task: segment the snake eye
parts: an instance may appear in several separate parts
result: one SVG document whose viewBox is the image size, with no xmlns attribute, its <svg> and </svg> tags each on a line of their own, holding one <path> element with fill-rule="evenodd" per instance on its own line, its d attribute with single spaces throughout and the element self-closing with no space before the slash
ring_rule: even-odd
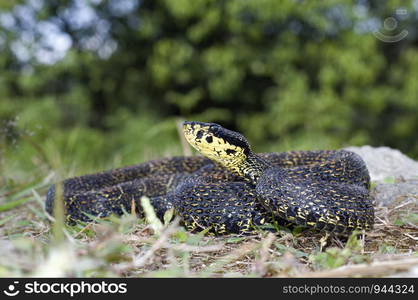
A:
<svg viewBox="0 0 418 300">
<path fill-rule="evenodd" d="M 207 144 L 208 143 L 212 143 L 213 141 L 213 140 L 212 136 L 210 136 L 206 137 Z"/>
</svg>

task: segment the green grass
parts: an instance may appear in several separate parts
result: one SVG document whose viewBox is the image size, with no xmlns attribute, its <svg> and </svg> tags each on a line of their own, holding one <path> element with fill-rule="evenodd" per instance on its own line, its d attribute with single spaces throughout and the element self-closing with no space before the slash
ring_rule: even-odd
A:
<svg viewBox="0 0 418 300">
<path fill-rule="evenodd" d="M 385 262 L 388 258 L 401 263 L 406 258 L 414 257 L 417 265 L 416 242 L 411 239 L 402 241 L 399 237 L 400 232 L 417 234 L 407 226 L 392 224 L 388 225 L 377 224 L 376 229 L 364 236 L 360 233 L 355 233 L 347 241 L 333 236 L 324 241 L 324 234 L 308 230 L 297 233 L 282 231 L 271 233 L 263 231 L 251 236 L 230 235 L 222 237 L 211 237 L 203 233 L 195 234 L 190 233 L 180 226 L 177 218 L 167 217 L 167 221 L 156 226 L 154 217 L 140 218 L 127 212 L 121 217 L 112 216 L 94 223 L 79 223 L 73 226 L 63 225 L 58 222 L 51 222 L 42 207 L 42 195 L 45 188 L 33 185 L 31 200 L 2 212 L 0 222 L 0 231 L 3 254 L 0 258 L 0 277 L 19 276 L 126 277 L 232 277 L 313 276 L 348 266 Z M 55 233 L 62 233 L 61 237 Z"/>
</svg>

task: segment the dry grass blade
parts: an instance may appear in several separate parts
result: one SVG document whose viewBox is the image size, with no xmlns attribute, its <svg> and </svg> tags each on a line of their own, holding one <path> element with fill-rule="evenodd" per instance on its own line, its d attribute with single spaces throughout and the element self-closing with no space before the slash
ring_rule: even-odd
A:
<svg viewBox="0 0 418 300">
<path fill-rule="evenodd" d="M 213 245 L 205 246 L 196 246 L 184 244 L 177 245 L 169 244 L 165 244 L 164 247 L 167 248 L 178 251 L 189 252 L 193 252 L 197 253 L 202 252 L 211 252 L 220 251 L 224 248 L 224 244 Z"/>
<path fill-rule="evenodd" d="M 171 224 L 162 231 L 158 239 L 155 243 L 153 243 L 150 249 L 144 254 L 138 258 L 135 259 L 133 263 L 133 267 L 135 268 L 139 268 L 145 266 L 146 264 L 153 256 L 158 249 L 163 248 L 169 238 L 178 228 L 179 222 L 180 221 L 177 217 Z"/>
<path fill-rule="evenodd" d="M 344 266 L 334 269 L 325 271 L 313 272 L 302 273 L 297 277 L 377 277 L 384 276 L 398 272 L 402 272 L 407 271 L 414 267 L 418 267 L 418 258 L 409 258 L 407 259 L 398 260 L 390 261 L 379 261 L 368 264 L 364 264 L 350 265 Z"/>
<path fill-rule="evenodd" d="M 249 254 L 256 250 L 261 246 L 259 242 L 250 241 L 245 243 L 238 248 L 226 255 L 217 259 L 216 261 L 206 268 L 200 273 L 200 276 L 205 277 L 212 277 L 216 275 L 216 273 L 220 272 L 224 266 L 228 264 L 238 260 L 242 257 Z"/>
<path fill-rule="evenodd" d="M 261 242 L 261 247 L 259 253 L 259 258 L 255 261 L 254 268 L 255 273 L 260 276 L 264 276 L 267 272 L 267 266 L 266 262 L 267 262 L 270 256 L 270 255 L 269 251 L 271 246 L 276 239 L 276 237 L 273 233 L 269 233 L 267 237 Z"/>
</svg>

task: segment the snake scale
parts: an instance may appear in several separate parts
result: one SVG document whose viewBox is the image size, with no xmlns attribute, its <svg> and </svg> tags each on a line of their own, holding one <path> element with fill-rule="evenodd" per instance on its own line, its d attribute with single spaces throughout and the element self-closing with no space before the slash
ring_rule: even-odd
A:
<svg viewBox="0 0 418 300">
<path fill-rule="evenodd" d="M 370 185 L 370 177 L 364 161 L 355 153 L 343 150 L 295 151 L 276 153 L 254 153 L 245 137 L 239 133 L 226 129 L 216 123 L 184 122 L 183 129 L 187 141 L 204 156 L 180 156 L 145 162 L 137 165 L 67 179 L 60 183 L 63 188 L 62 197 L 56 197 L 57 184 L 50 187 L 46 199 L 46 210 L 52 214 L 55 199 L 63 199 L 67 222 L 73 223 L 79 220 L 88 222 L 93 217 L 105 217 L 113 214 L 120 215 L 134 207 L 141 216 L 142 210 L 139 201 L 142 196 L 148 196 L 158 217 L 162 218 L 168 209 L 173 208 L 187 230 L 194 232 L 206 229 L 211 233 L 217 235 L 236 233 L 244 234 L 252 232 L 264 224 L 275 223 L 281 225 L 300 225 L 330 232 L 346 234 L 356 229 L 369 230 L 373 227 L 374 211 L 372 200 L 369 193 Z"/>
</svg>

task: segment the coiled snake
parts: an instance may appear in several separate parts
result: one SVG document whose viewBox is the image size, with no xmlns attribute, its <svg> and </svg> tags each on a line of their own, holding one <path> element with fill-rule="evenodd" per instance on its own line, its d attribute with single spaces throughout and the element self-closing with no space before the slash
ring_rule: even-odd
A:
<svg viewBox="0 0 418 300">
<path fill-rule="evenodd" d="M 104 217 L 113 214 L 121 215 L 124 211 L 130 211 L 134 201 L 139 214 L 143 212 L 138 202 L 143 195 L 148 196 L 159 218 L 171 207 L 181 219 L 184 226 L 191 231 L 199 231 L 207 228 L 212 234 L 249 233 L 261 225 L 274 222 L 280 225 L 296 224 L 330 232 L 348 233 L 356 229 L 371 230 L 374 220 L 374 208 L 369 194 L 370 178 L 366 165 L 358 155 L 353 152 L 342 150 L 306 151 L 295 151 L 278 153 L 253 153 L 245 137 L 239 133 L 224 128 L 215 123 L 184 122 L 183 129 L 187 141 L 204 156 L 198 156 L 165 158 L 119 169 L 67 179 L 62 182 L 63 190 L 63 197 L 55 197 L 56 184 L 49 189 L 46 200 L 46 210 L 52 214 L 55 198 L 63 198 L 67 222 L 90 221 L 92 216 Z"/>
</svg>

